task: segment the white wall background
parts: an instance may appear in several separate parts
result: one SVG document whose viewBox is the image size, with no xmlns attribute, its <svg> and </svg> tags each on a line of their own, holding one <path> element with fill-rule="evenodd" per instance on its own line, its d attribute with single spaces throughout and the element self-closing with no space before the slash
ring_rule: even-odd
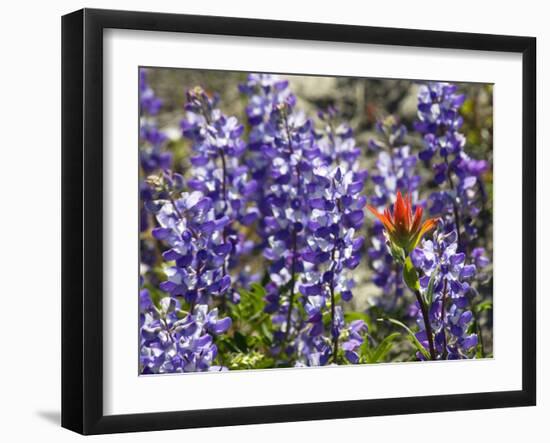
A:
<svg viewBox="0 0 550 443">
<path fill-rule="evenodd" d="M 6 442 L 33 441 L 76 441 L 84 438 L 59 427 L 60 401 L 60 27 L 60 15 L 85 6 L 91 7 L 266 18 L 441 30 L 528 35 L 538 37 L 538 104 L 539 196 L 550 194 L 550 179 L 542 177 L 542 171 L 550 171 L 550 155 L 543 155 L 544 122 L 550 121 L 550 110 L 542 105 L 550 103 L 550 88 L 543 89 L 543 77 L 550 74 L 550 29 L 547 24 L 548 13 L 543 2 L 531 0 L 493 3 L 467 0 L 454 2 L 394 0 L 390 2 L 362 2 L 350 0 L 303 2 L 285 0 L 248 2 L 244 0 L 191 2 L 147 1 L 140 0 L 24 2 L 20 0 L 3 3 L 0 47 L 0 196 L 0 283 L 2 347 L 0 353 L 0 438 Z M 146 442 L 166 439 L 235 442 L 272 442 L 310 440 L 320 442 L 353 439 L 357 441 L 420 441 L 443 439 L 447 442 L 480 441 L 487 439 L 494 441 L 544 441 L 549 434 L 550 384 L 544 376 L 550 373 L 549 351 L 550 329 L 544 322 L 543 314 L 550 304 L 543 296 L 550 287 L 550 283 L 539 276 L 550 264 L 541 252 L 550 246 L 550 236 L 539 228 L 539 250 L 538 407 L 526 408 L 355 419 L 121 435 L 96 437 L 94 441 L 127 441 Z M 539 198 L 539 223 L 550 215 L 550 201 Z"/>
</svg>

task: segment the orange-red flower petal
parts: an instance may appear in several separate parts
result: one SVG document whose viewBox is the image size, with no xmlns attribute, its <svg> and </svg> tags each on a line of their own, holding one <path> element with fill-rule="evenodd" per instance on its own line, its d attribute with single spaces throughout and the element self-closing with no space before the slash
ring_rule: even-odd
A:
<svg viewBox="0 0 550 443">
<path fill-rule="evenodd" d="M 402 248 L 407 255 L 416 247 L 423 235 L 424 235 L 436 226 L 437 220 L 436 218 L 429 219 L 422 223 L 423 208 L 419 206 L 416 208 L 413 217 L 412 204 L 412 198 L 410 194 L 406 194 L 404 198 L 398 190 L 393 212 L 393 215 L 387 207 L 382 214 L 375 208 L 369 205 L 366 207 L 382 222 L 390 240 L 395 246 Z"/>
</svg>

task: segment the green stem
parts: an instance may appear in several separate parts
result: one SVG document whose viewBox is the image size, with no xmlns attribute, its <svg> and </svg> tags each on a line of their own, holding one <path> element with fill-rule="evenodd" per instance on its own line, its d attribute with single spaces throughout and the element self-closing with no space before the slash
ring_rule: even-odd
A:
<svg viewBox="0 0 550 443">
<path fill-rule="evenodd" d="M 433 339 L 433 334 L 431 326 L 429 319 L 429 314 L 428 309 L 422 298 L 421 294 L 419 290 L 414 290 L 415 295 L 420 306 L 424 321 L 426 334 L 428 339 L 429 349 L 430 355 L 432 360 L 436 360 L 436 356 L 434 344 Z"/>
<path fill-rule="evenodd" d="M 447 294 L 447 280 L 445 277 L 444 282 L 444 286 L 442 296 L 441 317 L 442 326 L 443 340 L 443 359 L 447 359 L 447 341 L 445 329 L 444 325 L 445 323 L 444 317 L 445 315 L 445 306 Z"/>
<path fill-rule="evenodd" d="M 296 264 L 297 242 L 297 233 L 295 227 L 293 230 L 292 262 L 291 267 L 291 273 L 289 302 L 286 324 L 284 340 L 285 344 L 287 342 L 290 330 L 291 324 L 291 319 L 294 300 L 294 290 L 296 274 Z"/>
<path fill-rule="evenodd" d="M 331 281 L 330 293 L 331 299 L 331 334 L 333 334 L 333 362 L 337 364 L 338 362 L 338 335 L 334 334 L 335 312 L 335 302 L 334 285 Z"/>
<path fill-rule="evenodd" d="M 291 318 L 295 295 L 294 292 L 294 288 L 296 281 L 296 267 L 297 245 L 297 232 L 295 224 L 292 231 L 292 256 L 291 273 L 289 302 L 284 340 L 285 344 L 287 342 L 289 335 L 291 324 Z M 290 128 L 289 128 L 286 110 L 283 115 L 283 121 L 284 127 L 288 141 L 288 146 L 291 156 L 293 152 L 293 148 Z M 297 195 L 300 196 L 300 180 L 301 182 L 300 170 L 297 163 L 296 167 L 297 183 Z"/>
<path fill-rule="evenodd" d="M 336 306 L 334 288 L 334 270 L 333 273 L 330 284 L 331 309 L 331 326 L 330 331 L 332 335 L 333 353 L 333 363 L 338 364 L 338 335 L 335 334 L 335 308 Z M 334 264 L 335 258 L 335 249 L 333 249 L 331 255 L 331 260 Z"/>
<path fill-rule="evenodd" d="M 456 193 L 455 187 L 451 176 L 451 172 L 447 157 L 445 157 L 445 161 L 447 169 L 447 177 L 448 183 L 453 195 L 453 214 L 455 221 L 457 236 L 458 250 L 461 251 L 463 250 L 463 246 L 462 242 L 460 221 L 459 210 L 456 200 L 457 196 L 455 195 Z"/>
<path fill-rule="evenodd" d="M 481 326 L 480 326 L 478 314 L 476 313 L 475 304 L 473 300 L 471 300 L 470 303 L 470 309 L 472 313 L 473 317 L 474 326 L 477 334 L 478 336 L 478 344 L 479 350 L 481 354 L 481 358 L 485 358 L 485 351 L 483 341 L 483 336 Z"/>
</svg>

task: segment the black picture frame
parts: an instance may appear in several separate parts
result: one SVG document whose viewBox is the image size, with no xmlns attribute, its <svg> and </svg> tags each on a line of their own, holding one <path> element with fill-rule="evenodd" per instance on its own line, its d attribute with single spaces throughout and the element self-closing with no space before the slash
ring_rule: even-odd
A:
<svg viewBox="0 0 550 443">
<path fill-rule="evenodd" d="M 536 63 L 536 38 L 524 37 L 310 23 L 156 13 L 83 9 L 64 16 L 62 20 L 62 426 L 83 434 L 94 434 L 309 420 L 524 406 L 536 405 Z M 103 412 L 103 340 L 102 336 L 103 196 L 103 31 L 108 28 L 309 40 L 505 52 L 522 54 L 523 75 L 522 166 L 523 193 L 522 276 L 522 389 L 514 391 L 295 404 L 106 416 Z"/>
</svg>

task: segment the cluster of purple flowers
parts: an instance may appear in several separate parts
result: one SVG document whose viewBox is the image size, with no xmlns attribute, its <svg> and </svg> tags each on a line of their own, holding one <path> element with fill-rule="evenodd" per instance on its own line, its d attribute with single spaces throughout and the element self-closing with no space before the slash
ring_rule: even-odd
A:
<svg viewBox="0 0 550 443">
<path fill-rule="evenodd" d="M 337 305 L 336 295 L 346 302 L 351 299 L 353 281 L 345 272 L 358 265 L 362 238 L 356 236 L 363 223 L 365 198 L 358 196 L 364 185 L 365 173 L 358 170 L 357 159 L 359 152 L 349 128 L 344 125 L 334 126 L 332 122 L 337 115 L 333 109 L 318 115 L 327 128 L 316 131 L 312 120 L 295 108 L 296 98 L 288 89 L 288 82 L 280 80 L 277 76 L 251 74 L 240 90 L 250 97 L 246 111 L 251 125 L 249 166 L 262 185 L 259 205 L 263 221 L 259 232 L 264 238 L 264 255 L 269 261 L 269 283 L 266 287 L 266 311 L 272 314 L 275 343 L 273 352 L 282 358 L 283 353 L 289 357 L 296 353 L 301 364 L 320 365 L 337 360 L 338 343 L 345 328 L 341 306 Z M 351 344 L 360 342 L 348 340 L 346 354 L 352 362 L 355 358 Z"/>
<path fill-rule="evenodd" d="M 360 171 L 358 159 L 361 153 L 361 149 L 357 146 L 352 129 L 346 122 L 338 122 L 339 115 L 337 109 L 331 106 L 325 111 L 319 111 L 317 115 L 323 127 L 316 132 L 317 143 L 326 163 L 331 164 L 341 165 L 347 170 L 351 170 L 360 175 L 366 180 L 366 171 Z"/>
<path fill-rule="evenodd" d="M 158 239 L 169 245 L 169 249 L 162 254 L 166 262 L 175 262 L 175 266 L 169 267 L 165 270 L 168 280 L 160 284 L 160 288 L 174 297 L 183 297 L 192 307 L 197 303 L 207 305 L 212 297 L 225 297 L 229 290 L 231 279 L 224 269 L 225 264 L 232 249 L 231 245 L 223 237 L 223 231 L 230 219 L 226 216 L 216 218 L 213 202 L 209 197 L 205 197 L 199 190 L 189 193 L 182 193 L 178 199 L 164 203 L 157 215 L 157 220 L 160 226 L 153 230 L 153 235 Z"/>
<path fill-rule="evenodd" d="M 172 154 L 168 151 L 164 150 L 164 146 L 167 140 L 167 136 L 158 128 L 156 118 L 163 105 L 163 101 L 157 97 L 147 81 L 147 71 L 142 67 L 139 72 L 140 104 L 140 164 L 145 174 L 150 174 L 160 170 L 170 169 L 172 162 Z"/>
<path fill-rule="evenodd" d="M 287 81 L 270 74 L 249 74 L 238 90 L 247 97 L 246 126 L 220 109 L 219 98 L 198 87 L 188 90 L 180 132 L 191 148 L 190 167 L 185 173 L 174 162 L 156 118 L 164 105 L 147 82 L 147 70 L 140 70 L 141 260 L 145 265 L 140 282 L 140 369 L 143 374 L 228 370 L 257 343 L 256 336 L 246 337 L 250 324 L 240 330 L 245 306 L 254 306 L 257 322 L 272 322 L 261 338 L 264 357 L 277 366 L 318 366 L 371 361 L 365 341 L 369 333 L 366 322 L 345 312 L 346 303 L 351 303 L 357 282 L 353 275 L 367 249 L 373 282 L 383 293 L 374 299 L 377 307 L 395 314 L 398 301 L 402 309 L 408 297 L 403 297 L 407 285 L 418 300 L 409 310 L 418 327 L 417 339 L 430 351 L 431 358 L 450 359 L 471 358 L 476 355 L 478 343 L 472 300 L 476 285 L 471 284 L 489 263 L 477 241 L 476 216 L 480 213 L 484 196 L 482 175 L 487 169 L 487 162 L 472 159 L 466 152 L 459 109 L 464 100 L 453 84 L 431 83 L 420 87 L 416 128 L 425 144 L 417 156 L 406 142 L 407 129 L 391 116 L 377 123 L 378 138 L 369 141 L 369 147 L 376 153 L 376 163 L 370 178 L 374 193 L 367 198 L 364 191 L 369 176 L 361 164 L 361 153 L 349 124 L 341 122 L 338 111 L 331 106 L 311 118 L 300 109 Z M 426 201 L 420 199 L 419 161 L 433 168 L 432 192 Z M 364 223 L 366 203 L 379 219 L 368 232 Z M 419 242 L 420 238 L 436 226 L 436 217 L 421 224 L 423 207 L 439 218 L 436 231 Z M 402 239 L 401 256 L 387 246 Z M 393 209 L 382 210 L 395 203 L 397 194 L 401 200 Z M 365 233 L 369 232 L 370 244 L 365 247 Z M 419 351 L 418 359 L 425 359 L 427 354 Z M 259 267 L 262 275 L 250 271 Z"/>
<path fill-rule="evenodd" d="M 308 203 L 311 210 L 308 226 L 310 233 L 307 240 L 307 247 L 302 256 L 305 263 L 304 282 L 300 287 L 300 293 L 305 296 L 305 310 L 307 315 L 308 333 L 313 338 L 324 335 L 323 310 L 330 304 L 330 327 L 327 335 L 332 340 L 331 352 L 334 362 L 338 361 L 338 344 L 345 326 L 341 305 L 337 305 L 336 295 L 346 302 L 351 300 L 354 281 L 348 273 L 359 265 L 364 238 L 355 234 L 361 230 L 364 219 L 363 209 L 366 198 L 358 194 L 364 187 L 363 180 L 355 180 L 358 176 L 352 171 L 342 172 L 342 167 L 338 166 L 330 172 L 325 166 L 315 170 L 319 193 L 310 197 Z M 346 359 L 357 364 L 358 358 L 356 351 L 363 340 L 355 340 L 343 343 Z"/>
<path fill-rule="evenodd" d="M 465 99 L 465 94 L 457 94 L 457 86 L 450 83 L 434 82 L 421 85 L 418 96 L 418 120 L 415 126 L 424 139 L 424 148 L 419 154 L 419 158 L 428 164 L 433 161 L 434 182 L 444 189 L 432 193 L 429 199 L 431 214 L 443 215 L 454 224 L 458 235 L 458 246 L 461 251 L 467 249 L 468 244 L 477 236 L 476 218 L 479 214 L 485 197 L 485 192 L 481 175 L 488 170 L 487 161 L 473 159 L 463 150 L 467 139 L 460 131 L 463 123 L 459 110 Z"/>
<path fill-rule="evenodd" d="M 167 136 L 158 128 L 157 117 L 163 105 L 163 101 L 158 97 L 148 83 L 146 68 L 139 68 L 139 103 L 140 107 L 139 158 L 142 177 L 169 170 L 172 166 L 173 160 L 172 154 L 166 148 Z M 153 196 L 149 186 L 143 178 L 140 182 L 140 232 L 145 233 L 152 227 L 151 217 L 145 207 L 152 202 Z M 155 261 L 155 246 L 149 238 L 143 235 L 140 241 L 141 262 L 148 267 L 152 267 Z"/>
<path fill-rule="evenodd" d="M 418 121 L 415 127 L 424 137 L 424 148 L 419 154 L 419 158 L 428 164 L 433 161 L 434 182 L 440 188 L 429 196 L 430 212 L 440 217 L 440 223 L 432 240 L 424 240 L 422 246 L 413 251 L 411 258 L 414 264 L 423 274 L 420 280 L 422 291 L 427 292 L 430 278 L 434 273 L 433 300 L 429 312 L 431 325 L 434 331 L 434 342 L 439 358 L 457 359 L 473 356 L 479 339 L 472 325 L 474 318 L 471 308 L 475 290 L 469 283 L 478 276 L 478 272 L 489 264 L 484 249 L 475 246 L 477 231 L 475 221 L 481 210 L 481 203 L 484 197 L 483 181 L 480 177 L 488 168 L 487 161 L 472 159 L 464 150 L 466 140 L 460 129 L 463 123 L 459 110 L 465 99 L 464 95 L 456 93 L 457 86 L 446 83 L 430 83 L 420 87 L 418 99 Z M 422 313 L 418 311 L 418 325 L 424 325 Z M 426 333 L 423 329 L 420 334 L 421 341 L 426 339 Z"/>
<path fill-rule="evenodd" d="M 213 365 L 218 351 L 213 337 L 227 331 L 231 325 L 231 321 L 229 317 L 219 319 L 217 307 L 209 311 L 208 305 L 198 304 L 189 312 L 183 311 L 179 301 L 171 297 L 163 297 L 157 304 L 153 303 L 148 289 L 141 289 L 140 294 L 140 362 L 142 374 L 208 371 L 220 371 L 226 369 L 220 366 Z"/>
<path fill-rule="evenodd" d="M 169 247 L 162 255 L 166 262 L 165 273 L 168 279 L 160 284 L 160 289 L 169 295 L 154 303 L 149 290 L 141 290 L 141 361 L 143 373 L 204 371 L 209 369 L 217 353 L 213 337 L 226 331 L 231 325 L 231 319 L 227 317 L 218 320 L 218 308 L 211 309 L 214 300 L 225 297 L 230 289 L 231 280 L 224 270 L 224 265 L 231 250 L 230 245 L 224 241 L 222 233 L 229 220 L 228 216 L 216 217 L 212 200 L 199 191 L 181 192 L 183 179 L 177 174 L 165 174 L 159 177 L 151 177 L 148 182 L 155 197 L 154 203 L 147 208 L 156 214 L 158 226 L 152 231 L 155 238 Z"/>
<path fill-rule="evenodd" d="M 418 205 L 418 189 L 420 185 L 420 176 L 416 174 L 417 156 L 412 153 L 409 145 L 405 143 L 404 139 L 407 133 L 406 127 L 398 122 L 395 117 L 389 116 L 377 122 L 376 128 L 380 138 L 369 140 L 369 147 L 377 153 L 375 172 L 370 176 L 374 186 L 374 192 L 370 199 L 370 204 L 380 211 L 395 203 L 397 191 L 410 195 L 413 203 Z M 382 223 L 376 219 L 371 231 L 371 245 L 368 249 L 368 254 L 373 271 L 372 280 L 375 285 L 382 289 L 382 296 L 375 299 L 376 304 L 391 312 L 396 308 L 404 293 L 405 287 L 402 276 L 402 266 L 394 261 L 386 245 L 386 240 Z"/>
<path fill-rule="evenodd" d="M 243 233 L 238 230 L 239 226 L 251 226 L 258 218 L 259 212 L 253 200 L 258 186 L 257 180 L 250 178 L 248 167 L 244 164 L 243 155 L 247 147 L 241 136 L 245 128 L 234 116 L 228 117 L 217 108 L 218 98 L 209 96 L 202 88 L 197 87 L 187 92 L 186 115 L 181 124 L 183 136 L 192 141 L 192 150 L 194 154 L 191 158 L 192 170 L 192 178 L 187 182 L 190 190 L 199 191 L 210 199 L 216 217 L 227 217 L 228 221 L 220 234 L 228 251 L 227 263 L 223 264 L 224 272 L 239 265 L 239 257 L 250 252 L 254 245 L 252 241 L 246 239 Z M 231 290 L 230 297 L 233 302 L 238 301 L 238 293 Z M 246 282 L 246 286 L 251 282 Z"/>
<path fill-rule="evenodd" d="M 257 184 L 253 198 L 262 217 L 258 220 L 257 228 L 261 241 L 257 246 L 261 251 L 266 245 L 267 236 L 264 217 L 271 215 L 271 203 L 265 198 L 269 191 L 271 181 L 270 174 L 272 159 L 270 154 L 274 150 L 276 127 L 277 121 L 271 117 L 273 112 L 278 108 L 285 105 L 292 109 L 296 103 L 296 98 L 290 91 L 288 81 L 271 74 L 258 74 L 252 73 L 247 76 L 247 81 L 239 85 L 240 92 L 247 95 L 248 101 L 245 111 L 250 128 L 248 139 L 245 161 L 251 177 Z"/>
<path fill-rule="evenodd" d="M 247 167 L 241 165 L 240 159 L 246 146 L 240 137 L 244 129 L 234 117 L 227 117 L 216 107 L 218 99 L 209 97 L 203 89 L 198 87 L 187 92 L 186 115 L 181 124 L 183 136 L 191 140 L 194 155 L 191 159 L 192 175 L 185 185 L 191 192 L 183 192 L 183 178 L 177 174 L 166 174 L 149 177 L 148 185 L 153 201 L 147 208 L 156 215 L 157 225 L 152 232 L 154 237 L 169 248 L 162 254 L 165 264 L 166 279 L 158 287 L 170 296 L 161 300 L 179 309 L 187 306 L 188 310 L 182 320 L 174 321 L 179 335 L 170 346 L 170 362 L 166 368 L 160 370 L 172 372 L 186 369 L 181 365 L 188 364 L 195 371 L 209 369 L 216 355 L 214 336 L 226 331 L 232 325 L 229 316 L 216 323 L 218 308 L 210 310 L 212 306 L 218 306 L 224 311 L 227 301 L 238 303 L 240 294 L 233 288 L 229 269 L 237 265 L 239 256 L 250 250 L 251 244 L 238 229 L 237 224 L 250 225 L 257 217 L 257 210 L 248 203 L 247 196 L 254 194 L 256 182 L 248 179 Z M 152 326 L 146 321 L 153 322 L 153 329 L 161 339 L 155 314 L 147 317 L 141 333 L 146 333 Z M 180 335 L 191 331 L 185 325 L 195 325 L 190 340 L 189 335 Z M 185 352 L 198 353 L 199 357 L 187 358 Z M 142 349 L 149 350 L 152 344 L 148 341 L 143 344 Z M 172 364 L 175 357 L 180 366 Z"/>
<path fill-rule="evenodd" d="M 476 274 L 476 265 L 467 263 L 465 253 L 458 251 L 457 235 L 455 230 L 448 231 L 448 225 L 441 221 L 431 240 L 423 240 L 422 245 L 414 250 L 411 254 L 411 259 L 416 268 L 423 270 L 423 275 L 420 279 L 421 293 L 427 294 L 429 286 L 433 286 L 433 293 L 428 315 L 434 337 L 435 350 L 439 359 L 456 359 L 469 358 L 473 356 L 478 342 L 477 334 L 471 330 L 473 315 L 469 307 L 469 293 L 471 289 L 470 282 Z M 428 344 L 423 316 L 421 311 L 416 303 L 417 321 L 420 331 L 417 336 L 420 342 L 428 349 Z M 418 357 L 423 358 L 419 352 Z"/>
<path fill-rule="evenodd" d="M 309 208 L 307 199 L 311 192 L 315 191 L 317 185 L 313 171 L 316 155 L 313 135 L 311 130 L 312 122 L 301 113 L 293 113 L 289 104 L 280 104 L 271 111 L 270 125 L 266 128 L 271 131 L 272 144 L 264 144 L 263 152 L 270 160 L 265 199 L 269 204 L 268 213 L 265 214 L 265 234 L 267 238 L 267 246 L 264 251 L 264 256 L 270 263 L 269 270 L 270 280 L 278 287 L 276 302 L 280 311 L 286 317 L 275 337 L 285 342 L 289 337 L 293 323 L 299 324 L 298 319 L 299 315 L 295 302 L 300 279 L 305 270 L 302 255 L 307 245 Z"/>
</svg>

